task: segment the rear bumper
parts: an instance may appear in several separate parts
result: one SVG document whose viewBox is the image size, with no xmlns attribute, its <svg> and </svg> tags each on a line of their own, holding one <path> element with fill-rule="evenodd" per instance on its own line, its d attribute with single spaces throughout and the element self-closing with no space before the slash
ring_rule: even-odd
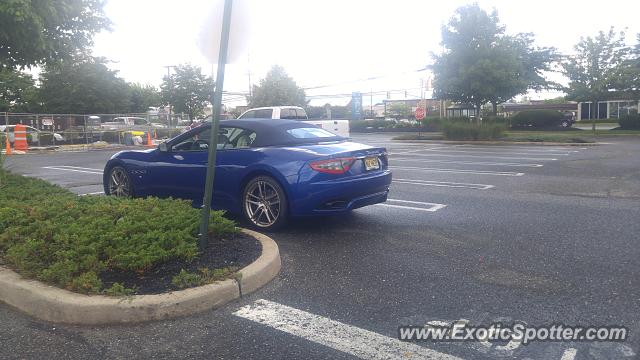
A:
<svg viewBox="0 0 640 360">
<path fill-rule="evenodd" d="M 299 185 L 298 192 L 301 196 L 296 197 L 291 203 L 291 216 L 311 216 L 332 215 L 344 213 L 365 206 L 385 202 L 387 198 L 392 177 L 391 171 L 385 170 L 383 172 L 373 175 L 345 180 L 327 181 L 303 184 Z"/>
</svg>

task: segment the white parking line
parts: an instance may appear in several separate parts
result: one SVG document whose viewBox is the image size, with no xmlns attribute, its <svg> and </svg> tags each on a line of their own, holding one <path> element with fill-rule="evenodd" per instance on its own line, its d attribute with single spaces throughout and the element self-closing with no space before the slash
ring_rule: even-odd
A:
<svg viewBox="0 0 640 360">
<path fill-rule="evenodd" d="M 516 155 L 536 155 L 559 156 L 567 156 L 571 154 L 567 153 L 543 153 L 543 154 L 527 152 L 516 152 L 494 151 L 480 151 L 468 150 L 470 151 L 464 150 L 454 150 L 439 148 L 432 149 L 425 149 L 421 151 L 431 151 L 451 153 L 461 153 L 484 154 L 493 154 Z"/>
<path fill-rule="evenodd" d="M 398 205 L 382 203 L 380 204 L 375 204 L 375 206 L 380 206 L 392 208 L 396 208 L 410 210 L 421 211 L 434 212 L 442 209 L 448 205 L 443 204 L 423 202 L 403 200 L 397 199 L 387 199 L 387 202 L 405 203 L 406 204 L 426 206 L 427 207 L 410 206 Z"/>
<path fill-rule="evenodd" d="M 390 166 L 389 169 L 418 171 L 429 172 L 456 173 L 465 174 L 483 175 L 506 176 L 522 176 L 525 174 L 521 172 L 503 172 L 483 170 L 454 169 L 431 168 L 425 167 L 404 167 Z"/>
<path fill-rule="evenodd" d="M 490 189 L 495 187 L 494 185 L 482 184 L 465 183 L 451 182 L 433 181 L 427 180 L 405 179 L 394 179 L 392 183 L 407 184 L 425 186 L 445 187 L 460 188 L 467 188 L 481 190 L 485 190 Z"/>
<path fill-rule="evenodd" d="M 575 149 L 575 147 L 570 149 L 566 148 L 551 148 L 547 147 L 541 148 L 541 146 L 535 147 L 525 147 L 503 146 L 489 146 L 483 147 L 475 145 L 456 145 L 456 149 L 473 150 L 496 150 L 505 151 L 512 150 L 528 152 L 545 153 L 552 152 L 573 153 L 577 153 L 580 151 Z"/>
<path fill-rule="evenodd" d="M 251 304 L 239 309 L 234 315 L 325 346 L 351 355 L 363 359 L 416 359 L 455 360 L 460 358 L 411 343 L 405 342 L 370 331 L 349 325 L 287 306 L 266 300 L 260 299 Z"/>
<path fill-rule="evenodd" d="M 476 162 L 472 161 L 443 160 L 414 159 L 396 158 L 392 157 L 392 162 L 399 161 L 404 161 L 424 163 L 435 163 L 452 164 L 475 165 L 497 166 L 518 167 L 543 167 L 543 164 L 521 163 L 497 162 L 486 162 L 480 161 Z"/>
<path fill-rule="evenodd" d="M 418 154 L 414 151 L 415 152 L 405 152 L 391 153 L 391 155 L 398 155 L 422 157 L 432 157 L 436 156 L 445 157 L 454 157 L 477 158 L 486 158 L 506 160 L 519 160 L 542 161 L 555 161 L 559 159 L 555 158 L 542 158 L 520 157 L 504 157 L 500 156 L 480 155 L 475 155 L 441 154 L 433 152 L 429 154 Z"/>
<path fill-rule="evenodd" d="M 102 175 L 103 171 L 98 169 L 80 168 L 61 166 L 48 166 L 42 168 L 63 171 L 68 171 L 86 173 Z"/>
<path fill-rule="evenodd" d="M 55 167 L 67 168 L 76 169 L 87 170 L 92 171 L 103 172 L 103 169 L 99 169 L 82 167 L 72 166 L 61 165 Z"/>
</svg>

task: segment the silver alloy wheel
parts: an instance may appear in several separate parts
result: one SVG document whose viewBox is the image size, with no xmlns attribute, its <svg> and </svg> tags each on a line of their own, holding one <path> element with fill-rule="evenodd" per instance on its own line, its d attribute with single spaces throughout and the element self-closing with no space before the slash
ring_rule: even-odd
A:
<svg viewBox="0 0 640 360">
<path fill-rule="evenodd" d="M 109 181 L 109 194 L 119 197 L 129 197 L 132 195 L 131 186 L 130 180 L 124 169 L 120 167 L 116 167 L 111 170 Z"/>
<path fill-rule="evenodd" d="M 257 226 L 262 227 L 269 227 L 276 223 L 280 215 L 281 209 L 280 197 L 277 191 L 272 185 L 265 181 L 259 180 L 250 185 L 250 186 L 245 193 L 245 198 L 244 200 L 246 213 L 251 222 Z"/>
</svg>

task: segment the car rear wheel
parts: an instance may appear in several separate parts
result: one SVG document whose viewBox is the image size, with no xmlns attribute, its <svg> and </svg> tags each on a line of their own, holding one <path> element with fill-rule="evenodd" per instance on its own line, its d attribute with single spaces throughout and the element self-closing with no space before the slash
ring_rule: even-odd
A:
<svg viewBox="0 0 640 360">
<path fill-rule="evenodd" d="M 243 214 L 245 219 L 252 227 L 262 230 L 275 230 L 285 224 L 287 219 L 288 204 L 283 190 L 277 181 L 270 177 L 266 176 L 259 176 L 248 182 L 243 191 Z"/>
<path fill-rule="evenodd" d="M 115 166 L 110 170 L 109 177 L 109 187 L 108 185 L 109 195 L 120 197 L 133 197 L 133 189 L 131 180 L 129 176 L 124 168 L 119 166 Z"/>
</svg>

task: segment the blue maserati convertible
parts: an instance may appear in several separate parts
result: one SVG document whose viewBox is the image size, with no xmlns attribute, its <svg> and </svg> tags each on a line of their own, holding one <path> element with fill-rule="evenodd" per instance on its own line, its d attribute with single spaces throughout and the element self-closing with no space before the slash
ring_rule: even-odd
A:
<svg viewBox="0 0 640 360">
<path fill-rule="evenodd" d="M 385 149 L 353 142 L 310 124 L 289 120 L 242 119 L 221 122 L 218 137 L 218 150 L 212 207 L 242 215 L 253 227 L 270 230 L 280 227 L 291 217 L 339 214 L 361 207 L 386 201 L 392 177 Z M 207 123 L 160 144 L 157 149 L 142 151 L 122 151 L 112 156 L 105 166 L 103 184 L 106 195 L 130 197 L 156 196 L 190 199 L 195 206 L 200 206 L 203 199 L 211 124 Z"/>
</svg>

